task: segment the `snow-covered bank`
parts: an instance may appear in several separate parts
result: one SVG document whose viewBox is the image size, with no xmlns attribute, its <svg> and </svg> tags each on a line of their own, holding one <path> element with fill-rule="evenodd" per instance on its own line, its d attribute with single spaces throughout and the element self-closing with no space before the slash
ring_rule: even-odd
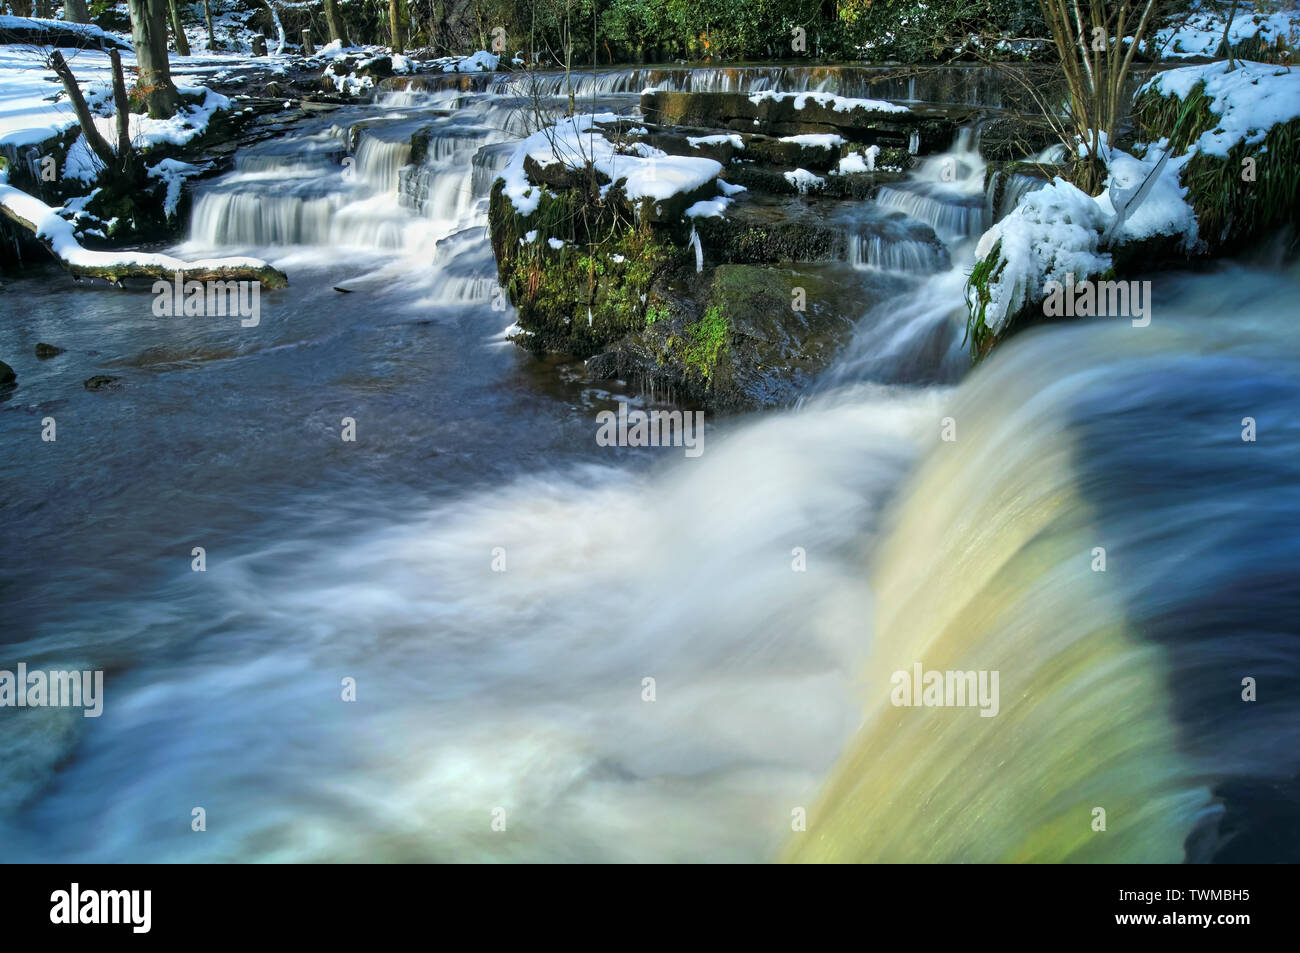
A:
<svg viewBox="0 0 1300 953">
<path fill-rule="evenodd" d="M 1215 56 L 1223 40 L 1227 19 L 1224 5 L 1201 2 L 1194 5 L 1185 16 L 1175 18 L 1174 22 L 1156 32 L 1153 44 L 1155 52 L 1163 59 L 1179 59 Z M 1250 1 L 1238 4 L 1227 37 L 1229 45 L 1235 47 L 1248 40 L 1257 39 L 1262 44 L 1286 43 L 1293 49 L 1300 45 L 1300 4 L 1291 3 L 1280 9 L 1273 9 L 1277 4 L 1270 3 L 1258 10 Z"/>
<path fill-rule="evenodd" d="M 1101 157 L 1108 169 L 1105 192 L 1091 197 L 1062 178 L 1026 195 L 1014 211 L 984 234 L 976 250 L 977 262 L 967 289 L 972 331 L 978 341 L 998 338 L 1046 297 L 1048 284 L 1080 282 L 1108 274 L 1117 267 L 1114 252 L 1127 246 L 1157 253 L 1139 264 L 1158 267 L 1161 254 L 1192 256 L 1259 239 L 1296 214 L 1297 171 L 1287 149 L 1269 149 L 1270 140 L 1293 143 L 1300 135 L 1300 73 L 1270 64 L 1223 61 L 1165 71 L 1147 83 L 1137 95 L 1137 117 L 1161 137 L 1153 144 L 1136 146 L 1133 155 L 1108 146 Z"/>
</svg>

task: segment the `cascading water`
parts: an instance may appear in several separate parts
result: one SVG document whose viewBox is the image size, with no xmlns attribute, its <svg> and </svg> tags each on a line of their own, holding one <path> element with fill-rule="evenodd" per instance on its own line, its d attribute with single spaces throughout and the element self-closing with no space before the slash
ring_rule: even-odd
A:
<svg viewBox="0 0 1300 953">
<path fill-rule="evenodd" d="M 975 131 L 969 127 L 963 127 L 953 148 L 944 154 L 925 158 L 906 183 L 881 187 L 874 201 L 882 208 L 897 209 L 912 218 L 930 225 L 941 238 L 948 240 L 976 237 L 985 230 L 984 163 L 979 154 Z"/>
<path fill-rule="evenodd" d="M 20 279 L 33 314 L 0 324 L 0 345 L 52 339 L 123 377 L 126 402 L 88 393 L 55 361 L 33 378 L 61 387 L 59 453 L 34 453 L 8 487 L 4 525 L 26 545 L 0 549 L 0 570 L 15 596 L 0 607 L 7 645 L 30 664 L 103 666 L 113 675 L 102 719 L 32 708 L 4 720 L 7 769 L 0 777 L 0 839 L 7 859 L 118 861 L 740 860 L 1293 859 L 1276 828 L 1294 821 L 1300 733 L 1295 651 L 1300 363 L 1292 327 L 1300 275 L 1245 269 L 1159 279 L 1161 310 L 1148 329 L 1097 321 L 1040 329 L 1008 342 L 963 384 L 962 291 L 973 239 L 987 219 L 982 165 L 968 135 L 847 223 L 854 262 L 890 288 L 818 391 L 796 409 L 711 422 L 698 460 L 597 448 L 593 413 L 626 396 L 498 343 L 505 316 L 487 306 L 496 284 L 482 206 L 509 137 L 538 118 L 495 76 L 462 77 L 455 88 L 393 90 L 377 106 L 344 110 L 239 153 L 233 173 L 207 184 L 195 200 L 191 243 L 227 254 L 254 248 L 293 265 L 290 289 L 267 294 L 255 334 L 233 322 L 159 321 L 138 298 Z M 1000 714 L 891 706 L 890 676 L 915 664 L 1002 672 Z M 700 73 L 690 83 L 833 83 L 824 73 L 786 69 L 774 77 Z M 5 440 L 29 441 L 35 406 L 0 415 Z M 1254 709 L 1232 704 L 1246 675 L 1272 686 Z M 198 803 L 221 821 L 195 837 L 188 813 Z M 808 806 L 809 832 L 790 834 L 793 807 Z M 1241 417 L 1259 420 L 1261 440 L 1241 442 Z M 191 572 L 191 547 L 207 546 L 207 571 Z M 1094 807 L 1109 811 L 1109 832 L 1090 830 Z M 340 701 L 341 679 L 355 679 L 358 702 Z M 495 809 L 505 809 L 510 834 L 491 831 Z M 1106 549 L 1110 570 L 1093 572 L 1094 548 Z M 356 442 L 339 440 L 342 419 L 356 423 Z M 84 412 L 95 428 L 66 426 Z"/>
<path fill-rule="evenodd" d="M 422 94 L 439 91 L 456 96 L 479 93 L 511 97 L 566 97 L 570 84 L 577 98 L 615 94 L 638 94 L 649 86 L 677 92 L 789 92 L 820 91 L 853 98 L 884 99 L 901 102 L 1002 108 L 1009 92 L 1006 76 L 996 67 L 937 67 L 921 72 L 891 67 L 846 67 L 752 66 L 744 67 L 647 67 L 619 68 L 590 72 L 576 69 L 570 78 L 561 73 L 437 75 L 387 80 L 385 87 L 414 94 L 402 103 L 418 103 Z"/>
<path fill-rule="evenodd" d="M 1231 267 L 1216 276 L 1157 278 L 1162 320 L 1142 329 L 1121 320 L 1037 331 L 1016 341 L 944 403 L 956 439 L 940 443 L 940 421 L 933 421 L 932 448 L 901 494 L 887 539 L 872 555 L 876 636 L 866 669 L 866 720 L 810 813 L 818 836 L 791 840 L 787 856 L 796 860 L 1019 862 L 1068 861 L 1296 860 L 1300 846 L 1292 837 L 1300 779 L 1300 647 L 1293 636 L 1300 603 L 1296 566 L 1300 564 L 1300 350 L 1286 330 L 1300 276 L 1294 266 L 1283 276 Z M 894 707 L 890 677 L 918 663 L 928 670 L 999 671 L 1001 708 L 986 719 L 973 709 Z M 1241 687 L 1246 677 L 1273 682 L 1269 703 L 1242 704 Z M 1249 412 L 1275 435 L 1267 446 L 1242 441 L 1242 417 Z M 1098 807 L 1105 812 L 1105 830 L 1094 828 Z"/>
</svg>

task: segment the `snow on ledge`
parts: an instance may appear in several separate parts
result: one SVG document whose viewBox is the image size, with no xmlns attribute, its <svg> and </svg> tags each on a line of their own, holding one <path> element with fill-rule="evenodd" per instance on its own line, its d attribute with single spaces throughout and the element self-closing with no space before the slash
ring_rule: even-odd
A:
<svg viewBox="0 0 1300 953">
<path fill-rule="evenodd" d="M 719 162 L 705 158 L 673 156 L 642 143 L 637 144 L 636 154 L 622 153 L 597 129 L 597 123 L 614 123 L 620 118 L 612 113 L 580 115 L 561 119 L 555 125 L 532 134 L 519 144 L 501 175 L 505 182 L 505 193 L 520 214 L 529 215 L 537 210 L 543 187 L 530 183 L 524 170 L 525 160 L 530 157 L 543 168 L 559 164 L 571 170 L 583 170 L 589 163 L 614 184 L 621 182 L 627 197 L 632 203 L 644 198 L 659 201 L 700 188 L 720 175 L 723 169 Z"/>
</svg>

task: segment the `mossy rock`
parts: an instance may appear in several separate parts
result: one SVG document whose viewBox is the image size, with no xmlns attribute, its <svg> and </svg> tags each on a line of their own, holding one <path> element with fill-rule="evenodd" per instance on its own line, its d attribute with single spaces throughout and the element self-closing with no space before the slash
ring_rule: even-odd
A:
<svg viewBox="0 0 1300 953">
<path fill-rule="evenodd" d="M 620 204 L 616 186 L 602 203 L 574 190 L 556 192 L 542 187 L 537 210 L 527 216 L 520 215 L 504 192 L 504 182 L 498 178 L 489 197 L 489 225 L 499 278 L 518 314 L 521 345 L 535 352 L 562 352 L 585 358 L 613 341 L 645 326 L 648 291 L 658 275 L 679 265 L 686 252 L 671 241 L 667 233 L 644 222 L 634 226 L 629 215 L 615 213 Z M 551 247 L 549 239 L 564 243 L 558 248 Z"/>
<path fill-rule="evenodd" d="M 747 161 L 786 167 L 799 167 L 814 171 L 826 171 L 837 164 L 840 156 L 838 146 L 791 142 L 769 136 L 748 134 L 743 136 L 744 148 L 740 154 Z"/>
<path fill-rule="evenodd" d="M 619 377 L 652 385 L 657 392 L 672 392 L 686 402 L 721 411 L 737 411 L 791 404 L 830 363 L 848 341 L 861 306 L 858 282 L 845 279 L 844 266 L 803 266 L 796 268 L 723 264 L 709 274 L 697 276 L 675 294 L 657 286 L 651 305 L 657 317 L 641 332 L 627 337 L 587 363 L 592 377 Z M 797 301 L 805 310 L 795 311 Z"/>
<path fill-rule="evenodd" d="M 883 172 L 890 171 L 899 171 L 904 172 L 911 169 L 915 162 L 915 158 L 906 148 L 881 146 L 874 162 L 876 169 Z M 840 158 L 844 158 L 854 153 L 865 156 L 866 146 L 858 143 L 846 143 L 840 147 Z"/>
<path fill-rule="evenodd" d="M 793 199 L 763 204 L 750 202 L 732 208 L 726 217 L 697 218 L 695 225 L 708 261 L 751 264 L 786 262 L 809 262 L 843 260 L 848 256 L 845 230 L 809 207 L 808 203 Z"/>
</svg>

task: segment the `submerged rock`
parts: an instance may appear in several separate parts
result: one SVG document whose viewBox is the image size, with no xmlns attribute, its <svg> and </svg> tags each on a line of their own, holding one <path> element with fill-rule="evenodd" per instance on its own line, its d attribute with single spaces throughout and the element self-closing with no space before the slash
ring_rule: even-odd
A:
<svg viewBox="0 0 1300 953">
<path fill-rule="evenodd" d="M 37 358 L 43 360 L 53 358 L 59 354 L 64 353 L 64 349 L 42 342 L 38 342 L 35 346 L 34 351 Z"/>
<path fill-rule="evenodd" d="M 11 366 L 0 360 L 0 386 L 11 385 L 16 382 L 16 373 Z"/>
<path fill-rule="evenodd" d="M 83 387 L 88 391 L 99 391 L 107 388 L 119 381 L 119 378 L 106 375 L 95 375 L 83 382 Z"/>
</svg>

